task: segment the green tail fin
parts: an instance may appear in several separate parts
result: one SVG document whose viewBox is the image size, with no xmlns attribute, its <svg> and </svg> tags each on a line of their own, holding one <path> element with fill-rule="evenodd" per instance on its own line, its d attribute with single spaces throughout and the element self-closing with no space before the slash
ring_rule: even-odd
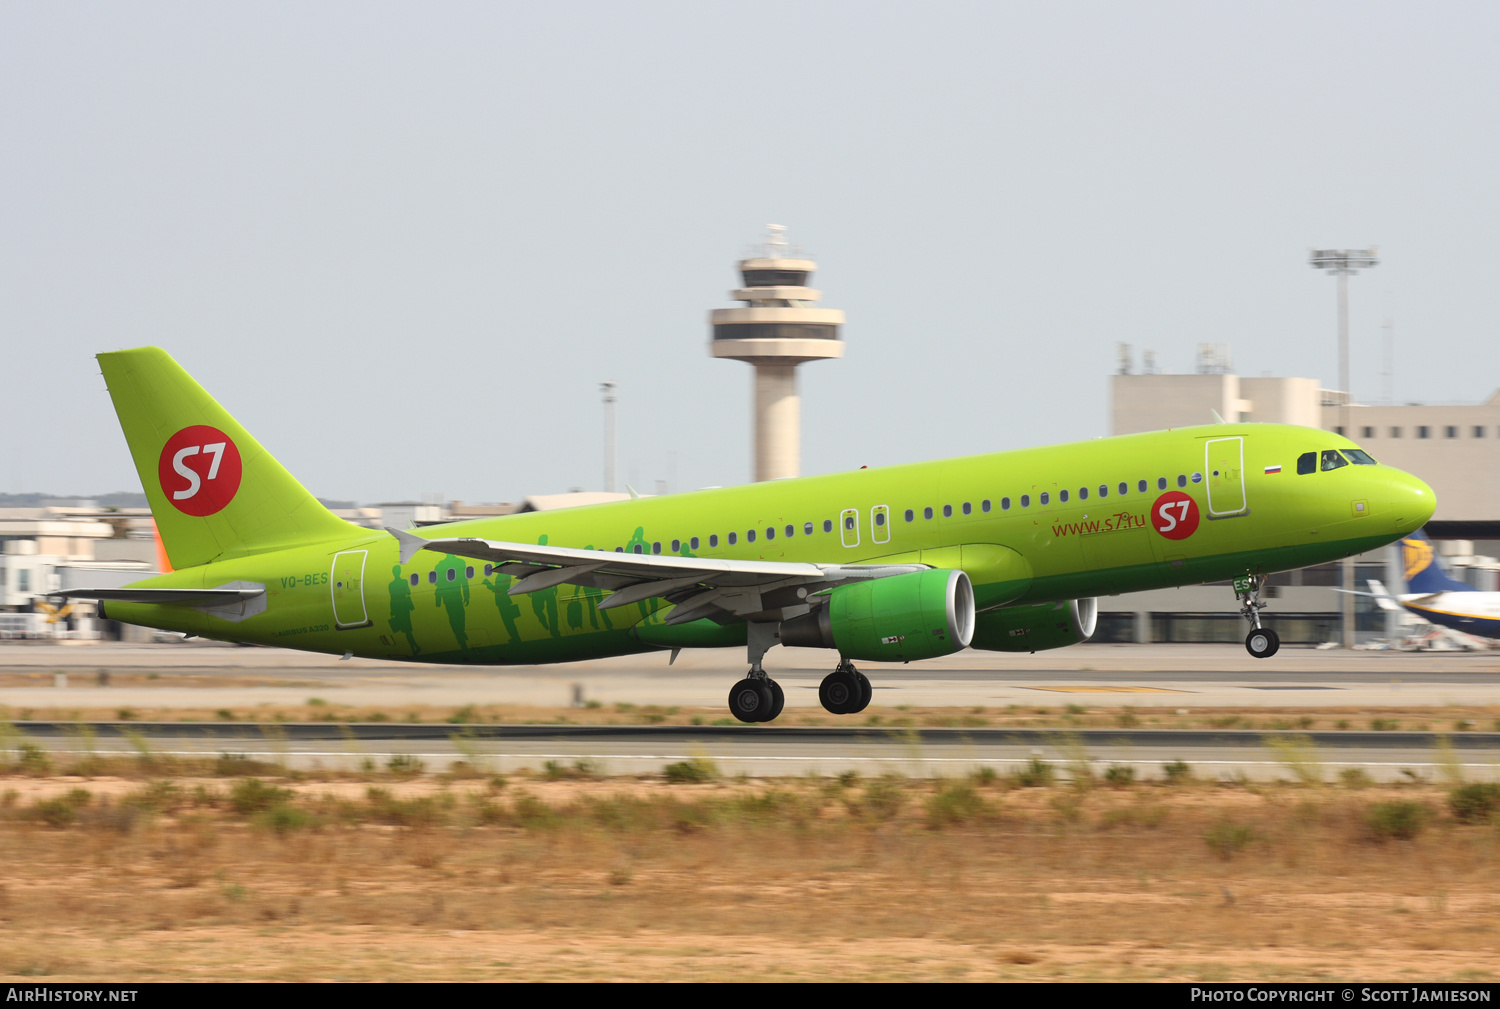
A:
<svg viewBox="0 0 1500 1009">
<path fill-rule="evenodd" d="M 331 514 L 297 481 L 184 370 L 160 348 L 141 348 L 97 355 L 98 360 L 170 562 L 177 569 L 349 535 L 356 528 Z"/>
</svg>

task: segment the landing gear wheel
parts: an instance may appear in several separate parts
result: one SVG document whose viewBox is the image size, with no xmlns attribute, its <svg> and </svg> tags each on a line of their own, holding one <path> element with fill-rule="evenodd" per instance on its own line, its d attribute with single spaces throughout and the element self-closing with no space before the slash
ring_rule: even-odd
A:
<svg viewBox="0 0 1500 1009">
<path fill-rule="evenodd" d="M 842 664 L 824 678 L 819 687 L 819 699 L 825 709 L 833 714 L 849 714 L 860 710 L 865 702 L 863 689 L 859 683 L 858 674 L 850 667 Z"/>
<path fill-rule="evenodd" d="M 775 705 L 775 695 L 767 679 L 747 678 L 736 683 L 731 689 L 728 700 L 731 714 L 740 721 L 750 723 L 766 720 L 766 715 Z"/>
<path fill-rule="evenodd" d="M 855 670 L 854 674 L 859 683 L 861 690 L 861 700 L 857 707 L 854 708 L 851 713 L 857 713 L 862 712 L 868 706 L 872 699 L 873 695 L 873 688 L 871 683 L 867 676 L 861 672 Z"/>
<path fill-rule="evenodd" d="M 1279 637 L 1274 630 L 1259 628 L 1250 632 L 1245 641 L 1246 648 L 1250 655 L 1259 659 L 1269 658 L 1279 650 Z"/>
<path fill-rule="evenodd" d="M 769 722 L 779 717 L 784 707 L 785 699 L 784 691 L 776 681 L 769 679 L 765 681 L 772 695 L 772 703 L 764 717 L 760 721 Z"/>
</svg>

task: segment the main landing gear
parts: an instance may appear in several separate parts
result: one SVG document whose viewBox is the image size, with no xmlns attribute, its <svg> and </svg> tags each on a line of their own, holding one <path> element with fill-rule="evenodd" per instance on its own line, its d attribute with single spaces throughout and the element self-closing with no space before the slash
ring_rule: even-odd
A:
<svg viewBox="0 0 1500 1009">
<path fill-rule="evenodd" d="M 1267 605 L 1259 598 L 1265 582 L 1265 575 L 1252 575 L 1234 579 L 1234 586 L 1237 598 L 1241 603 L 1241 614 L 1252 627 L 1245 640 L 1245 646 L 1250 655 L 1259 659 L 1269 658 L 1279 650 L 1280 640 L 1275 631 L 1261 626 L 1260 611 Z"/>
<path fill-rule="evenodd" d="M 868 678 L 846 660 L 841 660 L 835 670 L 822 680 L 819 690 L 819 699 L 825 709 L 833 714 L 853 714 L 865 710 L 872 698 L 873 688 Z"/>
<path fill-rule="evenodd" d="M 731 714 L 743 723 L 768 722 L 778 717 L 784 708 L 785 696 L 781 686 L 768 677 L 762 665 L 763 656 L 777 641 L 777 623 L 750 623 L 747 629 L 748 655 L 751 667 L 746 677 L 734 684 L 730 691 L 728 701 Z"/>
<path fill-rule="evenodd" d="M 729 693 L 728 702 L 731 713 L 739 721 L 749 723 L 773 721 L 782 712 L 785 701 L 784 689 L 767 675 L 761 663 L 765 654 L 778 640 L 778 625 L 773 623 L 750 623 L 747 629 L 747 646 L 750 669 L 746 677 L 735 683 Z M 819 689 L 819 699 L 825 709 L 834 714 L 853 714 L 863 711 L 872 699 L 873 690 L 869 679 L 850 662 L 842 658 L 835 670 L 823 679 Z"/>
</svg>

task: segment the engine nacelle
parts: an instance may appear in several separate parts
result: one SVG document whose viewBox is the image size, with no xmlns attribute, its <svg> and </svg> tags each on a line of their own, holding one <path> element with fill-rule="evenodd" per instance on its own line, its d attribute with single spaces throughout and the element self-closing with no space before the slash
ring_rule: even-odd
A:
<svg viewBox="0 0 1500 1009">
<path fill-rule="evenodd" d="M 972 646 L 977 649 L 1013 652 L 1032 652 L 1066 646 L 1087 641 L 1096 629 L 1098 612 L 1097 599 L 1091 597 L 1078 600 L 1011 607 L 987 611 L 978 615 Z"/>
<path fill-rule="evenodd" d="M 782 645 L 836 648 L 845 658 L 878 661 L 907 661 L 951 654 L 968 646 L 976 628 L 973 588 L 965 571 L 934 569 L 840 586 L 830 592 L 827 604 L 815 611 L 781 623 L 779 632 Z"/>
</svg>

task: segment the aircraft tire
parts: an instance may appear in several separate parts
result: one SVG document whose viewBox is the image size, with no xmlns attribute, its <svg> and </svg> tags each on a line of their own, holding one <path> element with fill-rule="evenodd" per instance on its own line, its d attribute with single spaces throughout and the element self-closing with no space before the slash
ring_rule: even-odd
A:
<svg viewBox="0 0 1500 1009">
<path fill-rule="evenodd" d="M 768 679 L 766 683 L 772 695 L 772 702 L 765 716 L 760 721 L 769 722 L 779 717 L 784 707 L 785 697 L 783 689 L 776 681 Z"/>
<path fill-rule="evenodd" d="M 873 687 L 867 676 L 855 669 L 854 674 L 859 683 L 861 691 L 861 700 L 851 713 L 858 713 L 863 711 L 870 703 L 873 697 Z"/>
<path fill-rule="evenodd" d="M 1279 650 L 1279 637 L 1275 631 L 1263 628 L 1251 631 L 1247 637 L 1245 643 L 1246 648 L 1250 655 L 1259 659 L 1269 658 Z"/>
<path fill-rule="evenodd" d="M 774 702 L 774 694 L 766 680 L 747 678 L 736 683 L 731 689 L 728 700 L 730 711 L 733 716 L 742 722 L 751 723 L 765 720 L 766 713 L 772 709 Z"/>
<path fill-rule="evenodd" d="M 858 710 L 863 697 L 863 692 L 859 684 L 856 673 L 840 667 L 824 678 L 819 687 L 819 699 L 825 709 L 833 714 L 849 714 Z"/>
</svg>

